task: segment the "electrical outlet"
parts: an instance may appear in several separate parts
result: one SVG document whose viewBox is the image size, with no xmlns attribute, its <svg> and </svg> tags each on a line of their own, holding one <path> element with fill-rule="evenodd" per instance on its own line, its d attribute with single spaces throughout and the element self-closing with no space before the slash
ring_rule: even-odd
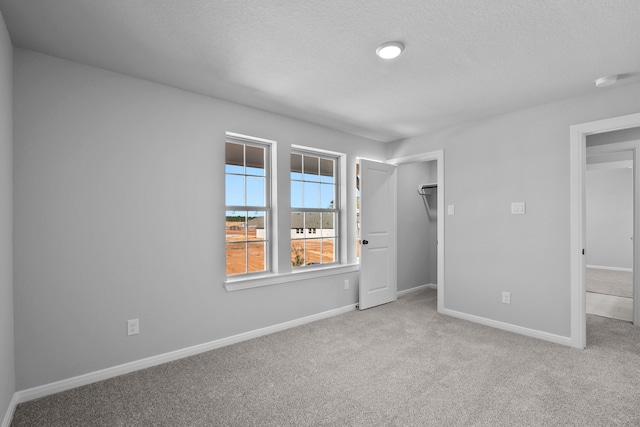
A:
<svg viewBox="0 0 640 427">
<path fill-rule="evenodd" d="M 519 214 L 523 215 L 526 211 L 525 206 L 525 202 L 512 202 L 511 207 L 511 214 Z"/>
<path fill-rule="evenodd" d="M 502 294 L 502 303 L 506 304 L 510 304 L 510 292 L 507 292 L 503 291 Z"/>
<path fill-rule="evenodd" d="M 139 334 L 139 319 L 132 319 L 127 321 L 127 334 L 128 336 L 135 335 Z"/>
<path fill-rule="evenodd" d="M 350 286 L 349 279 L 345 279 L 344 282 L 344 290 L 348 290 Z"/>
</svg>

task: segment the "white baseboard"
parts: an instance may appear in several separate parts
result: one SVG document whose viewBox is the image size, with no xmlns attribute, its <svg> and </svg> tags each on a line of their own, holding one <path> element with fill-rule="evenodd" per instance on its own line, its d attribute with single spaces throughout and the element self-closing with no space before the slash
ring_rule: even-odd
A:
<svg viewBox="0 0 640 427">
<path fill-rule="evenodd" d="M 421 290 L 427 288 L 437 289 L 437 285 L 433 284 L 425 284 L 408 289 L 400 291 L 397 292 L 397 296 L 400 297 L 409 293 L 416 292 Z"/>
<path fill-rule="evenodd" d="M 569 346 L 573 346 L 571 338 L 563 336 L 548 333 L 541 331 L 519 326 L 477 316 L 464 313 L 448 309 L 444 309 L 442 313 L 450 316 L 477 323 L 503 330 L 555 343 Z"/>
<path fill-rule="evenodd" d="M 356 304 L 347 306 L 259 329 L 170 352 L 131 362 L 48 384 L 19 391 L 14 396 L 16 404 L 75 388 L 125 374 L 187 357 L 233 344 L 266 335 L 315 321 L 356 310 Z"/>
<path fill-rule="evenodd" d="M 19 398 L 17 393 L 14 393 L 6 412 L 2 423 L 2 427 L 10 427 L 11 423 L 12 422 L 14 413 L 18 403 Z"/>
<path fill-rule="evenodd" d="M 616 271 L 631 272 L 634 270 L 632 268 L 614 267 L 605 266 L 593 265 L 586 265 L 587 268 L 599 269 Z"/>
<path fill-rule="evenodd" d="M 524 335 L 564 345 L 572 346 L 571 338 L 548 333 L 502 322 L 452 310 L 445 308 L 442 313 L 450 316 L 473 322 Z M 427 288 L 437 289 L 437 285 L 430 283 L 398 292 L 398 297 Z"/>
</svg>

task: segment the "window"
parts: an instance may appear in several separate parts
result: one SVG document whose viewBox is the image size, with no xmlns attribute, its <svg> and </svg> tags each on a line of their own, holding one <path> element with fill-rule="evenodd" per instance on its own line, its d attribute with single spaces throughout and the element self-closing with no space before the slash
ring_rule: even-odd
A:
<svg viewBox="0 0 640 427">
<path fill-rule="evenodd" d="M 338 179 L 337 175 L 338 167 L 338 157 L 322 153 L 317 153 L 312 151 L 292 150 L 291 159 L 291 264 L 293 268 L 311 265 L 326 264 L 337 262 L 339 211 Z"/>
<path fill-rule="evenodd" d="M 225 225 L 226 271 L 225 287 L 227 292 L 296 281 L 333 274 L 358 271 L 358 264 L 348 264 L 347 219 L 347 190 L 342 179 L 347 173 L 346 154 L 295 145 L 291 147 L 290 165 L 283 164 L 279 173 L 276 166 L 277 142 L 228 132 L 225 143 Z M 278 177 L 289 181 L 291 188 L 291 199 L 277 197 Z M 279 212 L 284 212 L 285 217 L 278 218 Z"/>
<path fill-rule="evenodd" d="M 227 136 L 225 154 L 225 189 L 226 211 L 226 276 L 269 271 L 269 247 L 270 231 L 269 227 L 270 199 L 270 144 L 248 139 Z"/>
<path fill-rule="evenodd" d="M 356 226 L 356 257 L 360 260 L 361 239 L 360 230 L 361 230 L 360 217 L 360 165 L 359 161 L 356 165 Z"/>
</svg>

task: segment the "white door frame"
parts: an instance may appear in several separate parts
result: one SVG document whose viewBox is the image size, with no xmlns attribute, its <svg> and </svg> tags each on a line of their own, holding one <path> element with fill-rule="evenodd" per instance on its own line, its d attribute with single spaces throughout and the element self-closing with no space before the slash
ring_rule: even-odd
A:
<svg viewBox="0 0 640 427">
<path fill-rule="evenodd" d="M 585 259 L 584 252 L 586 241 L 585 206 L 586 136 L 591 135 L 636 127 L 640 127 L 640 113 L 628 115 L 584 123 L 570 126 L 570 232 L 571 236 L 570 253 L 570 272 L 571 290 L 570 294 L 571 322 L 571 332 L 570 345 L 579 348 L 586 348 L 586 299 L 585 276 Z M 639 201 L 634 201 L 634 273 L 639 270 L 636 269 L 637 259 L 636 254 L 640 253 L 640 243 L 636 237 L 635 216 L 638 211 L 635 205 Z M 634 318 L 638 319 L 636 299 L 634 294 Z M 634 168 L 634 178 L 636 173 L 636 168 Z"/>
<path fill-rule="evenodd" d="M 445 301 L 444 297 L 445 273 L 445 260 L 444 256 L 445 252 L 445 213 L 444 209 L 445 205 L 444 157 L 444 149 L 435 151 L 391 159 L 386 162 L 396 165 L 408 163 L 414 163 L 430 161 L 436 161 L 437 169 L 437 182 L 438 186 L 437 197 L 437 239 L 438 243 L 437 248 L 437 313 L 443 313 Z"/>
</svg>

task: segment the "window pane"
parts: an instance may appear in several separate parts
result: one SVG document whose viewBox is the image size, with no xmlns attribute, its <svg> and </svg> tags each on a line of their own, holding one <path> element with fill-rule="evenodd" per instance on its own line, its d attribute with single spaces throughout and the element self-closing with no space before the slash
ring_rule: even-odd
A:
<svg viewBox="0 0 640 427">
<path fill-rule="evenodd" d="M 335 261 L 335 239 L 331 238 L 327 239 L 322 239 L 322 263 L 330 263 Z"/>
<path fill-rule="evenodd" d="M 238 274 L 242 274 L 247 272 L 246 258 L 246 243 L 231 243 L 227 244 L 226 251 L 226 274 L 229 275 Z"/>
<path fill-rule="evenodd" d="M 306 155 L 303 157 L 304 165 L 304 180 L 315 181 L 319 181 L 319 158 L 315 156 L 310 156 Z"/>
<path fill-rule="evenodd" d="M 291 154 L 291 179 L 294 180 L 302 180 L 302 155 L 298 154 Z"/>
<path fill-rule="evenodd" d="M 252 242 L 248 244 L 248 273 L 255 272 L 265 271 L 265 242 Z"/>
<path fill-rule="evenodd" d="M 244 196 L 244 176 L 230 175 L 226 175 L 225 189 L 226 201 L 226 205 L 231 206 L 241 206 L 245 205 Z"/>
<path fill-rule="evenodd" d="M 292 238 L 298 237 L 299 238 L 303 236 L 293 236 L 293 234 L 294 230 L 297 234 L 299 234 L 303 231 L 304 227 L 304 217 L 303 213 L 299 212 L 292 212 L 291 215 L 291 222 Z"/>
<path fill-rule="evenodd" d="M 332 184 L 320 184 L 320 207 L 327 209 L 332 209 L 337 207 L 334 202 L 334 192 L 335 186 Z"/>
<path fill-rule="evenodd" d="M 265 216 L 265 212 L 254 212 L 248 212 L 247 225 L 247 240 L 251 241 L 260 240 L 266 240 Z"/>
<path fill-rule="evenodd" d="M 246 212 L 242 211 L 226 211 L 226 242 L 231 242 L 246 241 Z"/>
<path fill-rule="evenodd" d="M 304 182 L 304 199 L 303 203 L 304 207 L 309 208 L 320 208 L 319 192 L 319 188 L 320 184 L 316 183 L 308 182 Z"/>
<path fill-rule="evenodd" d="M 321 213 L 317 212 L 305 212 L 305 237 L 318 237 L 321 230 Z"/>
<path fill-rule="evenodd" d="M 304 240 L 291 240 L 291 263 L 292 267 L 297 267 L 305 265 L 304 250 Z"/>
<path fill-rule="evenodd" d="M 335 161 L 333 159 L 321 158 L 320 161 L 320 178 L 321 182 L 330 183 L 335 183 L 335 176 L 334 165 Z"/>
<path fill-rule="evenodd" d="M 230 173 L 235 173 L 244 174 L 244 145 L 240 144 L 231 143 L 227 142 L 225 148 L 225 172 Z"/>
<path fill-rule="evenodd" d="M 336 237 L 335 226 L 336 214 L 331 212 L 322 212 L 322 237 Z"/>
<path fill-rule="evenodd" d="M 248 176 L 246 179 L 247 184 L 246 205 L 249 206 L 265 206 L 265 185 L 266 181 L 265 178 L 253 177 Z"/>
<path fill-rule="evenodd" d="M 306 265 L 310 265 L 321 264 L 321 239 L 307 239 L 305 245 L 305 259 Z"/>
<path fill-rule="evenodd" d="M 245 149 L 246 163 L 246 174 L 251 175 L 265 176 L 265 149 L 261 147 L 256 147 L 247 145 Z"/>
<path fill-rule="evenodd" d="M 296 181 L 291 181 L 291 207 L 295 207 L 298 208 L 303 207 L 302 190 L 302 182 Z"/>
</svg>

